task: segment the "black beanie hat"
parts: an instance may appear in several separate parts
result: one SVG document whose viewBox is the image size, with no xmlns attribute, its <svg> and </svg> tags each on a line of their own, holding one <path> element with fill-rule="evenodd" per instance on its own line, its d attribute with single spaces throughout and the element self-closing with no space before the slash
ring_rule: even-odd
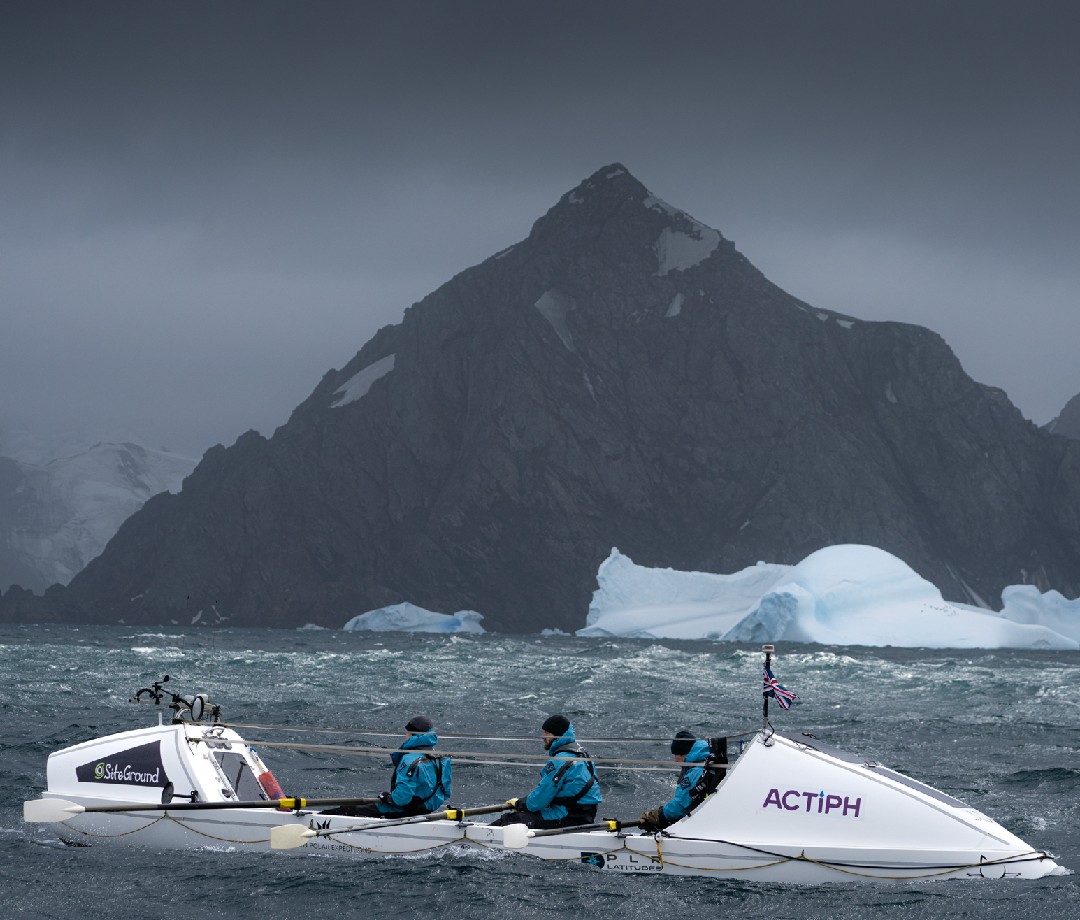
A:
<svg viewBox="0 0 1080 920">
<path fill-rule="evenodd" d="M 565 716 L 560 714 L 555 714 L 548 717 L 542 725 L 542 730 L 556 736 L 562 736 L 569 729 L 571 724 L 569 719 Z"/>
<path fill-rule="evenodd" d="M 430 719 L 423 715 L 419 715 L 412 718 L 405 726 L 406 730 L 415 733 L 425 733 L 433 730 L 434 725 Z"/>
<path fill-rule="evenodd" d="M 688 754 L 696 740 L 695 736 L 690 731 L 680 730 L 676 734 L 671 743 L 670 750 L 672 754 L 676 756 Z"/>
</svg>

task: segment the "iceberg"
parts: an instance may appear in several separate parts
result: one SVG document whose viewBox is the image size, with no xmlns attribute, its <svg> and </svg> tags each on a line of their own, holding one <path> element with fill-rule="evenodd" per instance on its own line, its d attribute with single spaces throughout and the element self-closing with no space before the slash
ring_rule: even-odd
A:
<svg viewBox="0 0 1080 920">
<path fill-rule="evenodd" d="M 484 616 L 476 611 L 466 610 L 451 615 L 434 612 L 407 602 L 369 611 L 352 618 L 341 628 L 346 631 L 391 631 L 417 633 L 463 634 L 478 634 L 486 632 L 480 623 Z"/>
<path fill-rule="evenodd" d="M 575 635 L 590 637 L 621 636 L 637 638 L 669 638 L 676 639 L 721 638 L 753 609 L 763 595 L 788 576 L 792 566 L 759 564 L 730 575 L 655 569 L 638 565 L 615 548 L 598 569 L 598 590 L 594 593 L 584 628 Z"/>
<path fill-rule="evenodd" d="M 999 616 L 1017 623 L 1043 625 L 1080 643 L 1080 599 L 1068 600 L 1055 589 L 1042 593 L 1033 585 L 1015 585 L 1004 588 L 1002 592 L 1003 608 Z"/>
<path fill-rule="evenodd" d="M 800 642 L 821 644 L 939 648 L 1037 648 L 1074 650 L 1080 648 L 1080 601 L 1070 602 L 1054 591 L 1044 595 L 1027 585 L 1004 590 L 1005 609 L 1000 613 L 944 600 L 939 590 L 895 556 L 873 546 L 839 545 L 822 548 L 794 566 L 759 563 L 730 576 L 639 567 L 615 548 L 598 570 L 598 583 L 581 636 L 615 636 L 682 639 L 707 638 L 743 642 Z"/>
</svg>

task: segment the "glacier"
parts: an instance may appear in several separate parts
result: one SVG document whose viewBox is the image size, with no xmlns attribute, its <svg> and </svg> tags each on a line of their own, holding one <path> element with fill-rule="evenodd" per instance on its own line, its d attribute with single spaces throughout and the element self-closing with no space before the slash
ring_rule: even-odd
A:
<svg viewBox="0 0 1080 920">
<path fill-rule="evenodd" d="M 151 496 L 164 492 L 178 492 L 199 461 L 162 448 L 148 448 L 132 434 L 120 433 L 124 440 L 102 441 L 80 433 L 48 438 L 21 428 L 0 426 L 0 592 L 15 584 L 40 593 L 53 584 L 66 584 L 100 553 L 127 518 L 137 511 Z"/>
<path fill-rule="evenodd" d="M 342 629 L 346 631 L 364 631 L 457 634 L 478 634 L 486 632 L 480 623 L 483 618 L 482 614 L 470 610 L 460 611 L 451 615 L 434 612 L 410 603 L 406 602 L 369 611 L 354 617 L 345 623 Z"/>
<path fill-rule="evenodd" d="M 1003 592 L 1003 611 L 997 612 L 944 600 L 939 590 L 894 555 L 873 546 L 835 545 L 816 551 L 794 566 L 762 563 L 729 575 L 648 568 L 637 565 L 615 548 L 598 569 L 598 586 L 590 605 L 585 627 L 575 635 L 589 637 L 616 636 L 647 638 L 692 639 L 708 638 L 742 642 L 794 642 L 823 644 L 936 648 L 999 648 L 1080 649 L 1080 601 L 1069 601 L 1054 591 L 1042 594 L 1032 586 L 1012 586 Z"/>
</svg>

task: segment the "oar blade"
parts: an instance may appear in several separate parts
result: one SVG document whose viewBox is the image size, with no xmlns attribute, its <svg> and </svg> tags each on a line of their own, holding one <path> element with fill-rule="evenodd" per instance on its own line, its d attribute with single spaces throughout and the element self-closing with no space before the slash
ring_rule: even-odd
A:
<svg viewBox="0 0 1080 920">
<path fill-rule="evenodd" d="M 301 824 L 278 825 L 271 829 L 270 834 L 271 849 L 293 849 L 303 845 L 312 838 L 317 836 L 317 832 Z"/>
<path fill-rule="evenodd" d="M 28 823 L 55 823 L 62 822 L 85 811 L 85 807 L 73 802 L 57 798 L 44 798 L 35 800 L 24 801 L 24 821 Z"/>
<path fill-rule="evenodd" d="M 503 829 L 502 840 L 502 847 L 509 849 L 523 849 L 528 845 L 530 837 L 530 829 L 524 824 L 518 823 L 505 826 Z"/>
</svg>

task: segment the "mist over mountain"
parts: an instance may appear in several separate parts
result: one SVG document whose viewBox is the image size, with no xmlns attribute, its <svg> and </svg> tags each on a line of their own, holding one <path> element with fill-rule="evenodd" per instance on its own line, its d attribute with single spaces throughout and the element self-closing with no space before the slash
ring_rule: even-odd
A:
<svg viewBox="0 0 1080 920">
<path fill-rule="evenodd" d="M 641 565 L 729 573 L 760 560 L 793 564 L 823 546 L 848 542 L 877 546 L 897 556 L 955 600 L 995 603 L 1006 584 L 1031 583 L 1075 595 L 1080 587 L 1080 444 L 1049 436 L 1024 419 L 1002 391 L 971 380 L 941 337 L 922 327 L 854 318 L 808 305 L 769 282 L 722 234 L 658 199 L 617 163 L 584 180 L 535 223 L 528 238 L 454 277 L 378 332 L 341 370 L 331 370 L 269 440 L 254 432 L 207 452 L 178 495 L 158 494 L 126 521 L 104 552 L 63 588 L 39 599 L 13 589 L 0 601 L 0 617 L 105 622 L 295 626 L 310 622 L 335 627 L 368 610 L 406 601 L 434 611 L 480 610 L 487 629 L 519 631 L 582 627 L 599 564 L 616 545 Z"/>
<path fill-rule="evenodd" d="M 1048 432 L 1070 438 L 1080 440 L 1080 393 L 1068 401 L 1058 416 L 1045 426 Z"/>
</svg>

